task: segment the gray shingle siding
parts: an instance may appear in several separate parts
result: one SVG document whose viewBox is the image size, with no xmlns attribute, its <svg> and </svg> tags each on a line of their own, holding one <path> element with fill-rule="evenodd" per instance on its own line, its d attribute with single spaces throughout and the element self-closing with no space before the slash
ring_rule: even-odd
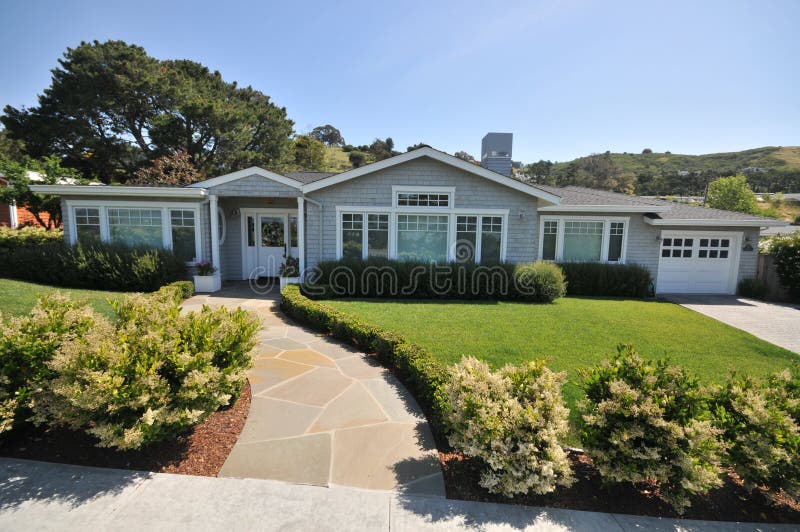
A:
<svg viewBox="0 0 800 532">
<path fill-rule="evenodd" d="M 273 181 L 261 176 L 253 175 L 248 177 L 213 187 L 209 187 L 209 192 L 217 195 L 221 197 L 226 196 L 259 197 L 276 197 L 280 198 L 293 197 L 297 197 L 302 194 L 298 189 Z"/>
<path fill-rule="evenodd" d="M 454 207 L 459 208 L 474 208 L 477 213 L 482 209 L 509 209 L 506 260 L 510 262 L 524 262 L 534 260 L 536 251 L 536 228 L 538 203 L 536 198 L 507 187 L 428 158 L 420 158 L 310 193 L 308 197 L 320 203 L 321 207 L 309 204 L 307 220 L 307 266 L 311 267 L 321 260 L 336 259 L 337 227 L 336 206 L 392 206 L 392 186 L 442 186 L 455 187 Z"/>
</svg>

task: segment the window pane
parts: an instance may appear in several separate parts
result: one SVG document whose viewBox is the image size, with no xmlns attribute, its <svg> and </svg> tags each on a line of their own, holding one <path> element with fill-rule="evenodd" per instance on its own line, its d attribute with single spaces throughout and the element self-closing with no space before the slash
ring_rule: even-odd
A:
<svg viewBox="0 0 800 532">
<path fill-rule="evenodd" d="M 342 216 L 342 258 L 362 258 L 363 214 L 345 213 Z"/>
<path fill-rule="evenodd" d="M 603 226 L 603 222 L 566 221 L 564 229 L 564 239 L 563 260 L 568 261 L 599 261 L 601 256 Z"/>
<path fill-rule="evenodd" d="M 196 257 L 196 245 L 194 211 L 190 210 L 172 210 L 170 212 L 173 252 L 187 262 L 193 261 Z"/>
<path fill-rule="evenodd" d="M 282 217 L 268 216 L 261 216 L 261 247 L 285 247 L 285 237 L 284 220 Z"/>
<path fill-rule="evenodd" d="M 163 247 L 163 237 L 161 211 L 157 209 L 117 208 L 109 208 L 108 212 L 110 237 L 112 241 L 130 246 Z"/>
<path fill-rule="evenodd" d="M 463 263 L 476 261 L 477 236 L 477 216 L 457 216 L 456 232 L 455 255 L 455 261 Z"/>
<path fill-rule="evenodd" d="M 542 251 L 542 260 L 556 260 L 556 246 L 558 226 L 558 221 L 545 221 L 544 224 Z"/>
<path fill-rule="evenodd" d="M 368 245 L 367 251 L 369 257 L 388 257 L 389 223 L 389 214 L 368 214 L 368 231 L 367 235 Z"/>
<path fill-rule="evenodd" d="M 290 236 L 290 247 L 298 247 L 298 237 L 297 230 L 298 232 L 297 223 L 297 216 L 289 216 Z"/>
<path fill-rule="evenodd" d="M 414 206 L 437 207 L 445 207 L 449 206 L 449 194 L 419 193 L 414 193 L 400 192 L 397 196 L 397 202 L 398 206 Z"/>
<path fill-rule="evenodd" d="M 481 245 L 481 264 L 495 264 L 500 262 L 501 251 L 502 217 L 482 217 Z"/>
<path fill-rule="evenodd" d="M 398 258 L 406 260 L 419 260 L 444 262 L 447 257 L 448 227 L 448 216 L 404 215 L 398 216 L 397 245 Z"/>
<path fill-rule="evenodd" d="M 74 211 L 75 215 L 76 235 L 78 242 L 82 244 L 95 244 L 101 242 L 100 229 L 100 225 L 99 208 L 76 208 Z"/>
<path fill-rule="evenodd" d="M 609 244 L 608 255 L 608 261 L 616 262 L 620 260 L 622 253 L 622 246 L 624 230 L 624 223 L 620 222 L 612 222 L 610 225 Z"/>
<path fill-rule="evenodd" d="M 248 247 L 255 247 L 255 221 L 253 216 L 248 216 L 247 219 L 248 243 Z"/>
</svg>

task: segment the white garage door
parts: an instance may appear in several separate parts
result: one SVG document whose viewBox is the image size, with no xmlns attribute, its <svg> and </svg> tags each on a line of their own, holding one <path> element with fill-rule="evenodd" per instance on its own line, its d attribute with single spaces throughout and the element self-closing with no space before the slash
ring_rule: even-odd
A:
<svg viewBox="0 0 800 532">
<path fill-rule="evenodd" d="M 742 233 L 726 232 L 662 231 L 660 257 L 656 289 L 658 293 L 709 294 L 735 294 L 738 273 L 739 252 Z"/>
</svg>

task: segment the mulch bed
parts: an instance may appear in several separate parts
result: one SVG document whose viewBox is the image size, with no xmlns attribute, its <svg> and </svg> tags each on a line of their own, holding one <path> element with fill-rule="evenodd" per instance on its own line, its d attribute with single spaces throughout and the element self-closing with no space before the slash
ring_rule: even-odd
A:
<svg viewBox="0 0 800 532">
<path fill-rule="evenodd" d="M 444 474 L 447 497 L 453 499 L 516 504 L 615 513 L 710 520 L 779 523 L 800 523 L 800 503 L 782 498 L 776 498 L 773 505 L 762 492 L 748 493 L 733 473 L 729 474 L 721 488 L 713 490 L 705 496 L 695 497 L 683 516 L 678 516 L 672 508 L 661 499 L 655 486 L 635 486 L 629 483 L 603 485 L 597 470 L 585 454 L 573 452 L 570 456 L 576 481 L 570 488 L 560 488 L 551 494 L 522 496 L 511 499 L 492 494 L 479 486 L 480 465 L 476 460 L 464 458 L 462 454 L 439 452 L 440 460 Z"/>
<path fill-rule="evenodd" d="M 239 397 L 233 404 L 214 413 L 205 421 L 174 440 L 148 446 L 136 451 L 117 451 L 112 449 L 95 447 L 96 439 L 82 432 L 63 429 L 38 428 L 30 426 L 13 431 L 0 446 L 0 456 L 91 466 L 204 476 L 217 476 L 244 426 L 249 410 L 251 399 L 250 385 L 246 383 Z"/>
</svg>

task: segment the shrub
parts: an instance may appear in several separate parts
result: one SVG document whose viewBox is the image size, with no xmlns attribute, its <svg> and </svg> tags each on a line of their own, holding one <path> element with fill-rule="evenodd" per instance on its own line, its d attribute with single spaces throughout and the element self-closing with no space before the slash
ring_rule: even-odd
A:
<svg viewBox="0 0 800 532">
<path fill-rule="evenodd" d="M 200 422 L 239 393 L 251 361 L 250 354 L 259 322 L 243 310 L 211 309 L 205 306 L 201 311 L 181 314 L 176 300 L 177 288 L 173 287 L 152 294 L 131 296 L 113 305 L 118 319 L 113 323 L 87 309 L 82 310 L 91 315 L 92 327 L 82 334 L 64 336 L 56 354 L 47 366 L 54 375 L 33 404 L 35 422 L 61 425 L 83 430 L 99 438 L 99 446 L 132 449 L 172 437 L 192 424 Z"/>
<path fill-rule="evenodd" d="M 779 277 L 780 283 L 787 288 L 794 297 L 800 297 L 800 231 L 785 235 L 779 235 L 772 237 L 765 244 L 763 249 L 774 257 L 775 266 Z"/>
<path fill-rule="evenodd" d="M 0 314 L 0 434 L 11 429 L 16 421 L 26 418 L 32 396 L 53 374 L 48 365 L 60 347 L 65 338 L 83 335 L 94 325 L 97 316 L 67 297 L 60 294 L 55 293 L 39 299 L 28 316 L 6 319 Z"/>
<path fill-rule="evenodd" d="M 408 298 L 467 299 L 492 299 L 548 301 L 563 294 L 563 283 L 554 266 L 548 266 L 541 263 L 522 265 L 505 264 L 479 265 L 472 263 L 435 264 L 417 261 L 405 261 L 381 258 L 371 258 L 367 260 L 349 259 L 320 262 L 305 292 L 312 297 Z M 519 276 L 515 273 L 522 268 Z M 518 283 L 524 281 L 524 286 Z"/>
<path fill-rule="evenodd" d="M 531 492 L 541 494 L 552 492 L 559 486 L 568 486 L 573 482 L 568 457 L 557 441 L 568 431 L 568 409 L 562 404 L 561 387 L 566 379 L 566 373 L 555 373 L 546 368 L 543 361 L 530 362 L 517 367 L 509 365 L 493 373 L 487 364 L 469 356 L 451 369 L 443 390 L 450 406 L 445 417 L 446 425 L 450 430 L 448 443 L 468 456 L 479 458 L 485 466 L 479 484 L 491 492 L 510 497 Z"/>
<path fill-rule="evenodd" d="M 793 225 L 800 225 L 800 213 L 799 215 L 795 216 L 793 223 Z"/>
<path fill-rule="evenodd" d="M 572 296 L 621 297 L 646 298 L 649 294 L 652 281 L 652 276 L 647 268 L 634 264 L 614 264 L 579 262 L 558 264 L 563 270 L 567 285 L 567 294 Z"/>
<path fill-rule="evenodd" d="M 521 299 L 540 302 L 551 302 L 564 296 L 567 290 L 567 285 L 563 271 L 558 265 L 542 261 L 538 261 L 531 264 L 518 265 L 514 270 L 514 285 L 519 293 Z"/>
<path fill-rule="evenodd" d="M 768 287 L 762 280 L 754 278 L 747 278 L 740 281 L 738 285 L 738 293 L 743 296 L 759 299 L 765 299 L 768 293 Z"/>
<path fill-rule="evenodd" d="M 125 291 L 152 291 L 170 282 L 186 278 L 186 266 L 182 259 L 169 250 L 150 248 L 134 248 L 112 244 L 99 244 L 88 246 L 70 246 L 62 242 L 54 242 L 45 244 L 20 247 L 0 251 L 0 275 L 58 286 Z"/>
<path fill-rule="evenodd" d="M 37 227 L 31 226 L 14 229 L 0 225 L 0 250 L 4 250 L 28 246 L 32 246 L 55 242 L 63 242 L 63 232 L 60 230 L 48 230 L 42 227 Z"/>
<path fill-rule="evenodd" d="M 680 513 L 690 505 L 689 497 L 721 485 L 719 456 L 725 449 L 719 438 L 720 431 L 711 424 L 708 400 L 697 381 L 681 369 L 662 360 L 655 362 L 641 360 L 631 345 L 619 346 L 617 356 L 581 373 L 586 398 L 582 403 L 581 435 L 586 449 L 604 479 L 619 482 L 637 482 L 654 481 L 659 482 L 662 497 Z"/>
<path fill-rule="evenodd" d="M 726 384 L 718 389 L 715 399 L 716 406 L 715 411 L 716 424 L 724 431 L 723 436 L 728 446 L 733 467 L 748 489 L 765 488 L 776 492 L 781 489 L 796 499 L 800 499 L 800 403 L 800 366 L 795 366 L 793 370 L 787 369 L 766 379 L 758 379 L 748 376 L 731 375 Z"/>
<path fill-rule="evenodd" d="M 281 293 L 281 309 L 292 318 L 321 332 L 325 332 L 366 352 L 374 352 L 380 360 L 393 369 L 398 378 L 402 381 L 428 413 L 432 430 L 440 439 L 443 435 L 442 414 L 444 410 L 442 388 L 447 375 L 444 367 L 424 349 L 408 342 L 401 336 L 364 323 L 349 315 L 331 308 L 318 301 L 311 300 L 302 293 L 300 287 L 295 285 L 288 285 Z"/>
<path fill-rule="evenodd" d="M 192 281 L 176 281 L 169 284 L 161 289 L 173 289 L 176 291 L 178 299 L 181 300 L 189 298 L 193 295 L 195 290 L 194 285 Z"/>
</svg>

